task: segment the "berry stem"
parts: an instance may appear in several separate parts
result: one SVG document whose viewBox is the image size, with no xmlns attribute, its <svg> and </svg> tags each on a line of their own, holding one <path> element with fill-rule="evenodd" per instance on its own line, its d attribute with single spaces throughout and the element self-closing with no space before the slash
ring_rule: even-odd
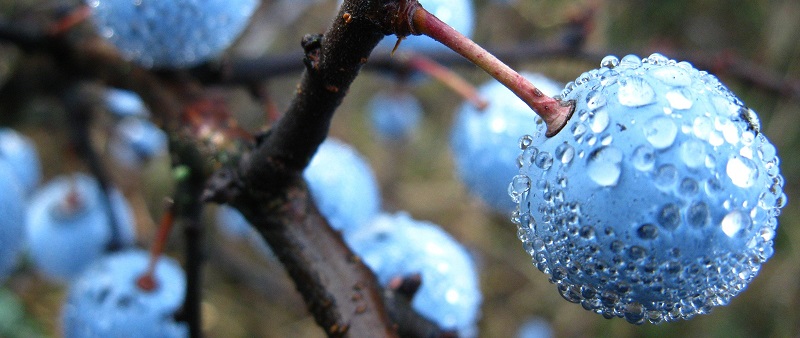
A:
<svg viewBox="0 0 800 338">
<path fill-rule="evenodd" d="M 409 59 L 409 65 L 413 68 L 429 75 L 436 79 L 450 88 L 455 92 L 474 105 L 477 109 L 482 110 L 487 107 L 488 102 L 480 96 L 475 87 L 450 69 L 423 55 L 412 54 Z"/>
<path fill-rule="evenodd" d="M 543 94 L 540 90 L 515 71 L 484 49 L 465 36 L 460 33 L 417 4 L 412 10 L 412 22 L 413 34 L 424 34 L 438 41 L 471 61 L 508 88 L 527 104 L 533 111 L 543 119 L 547 126 L 546 137 L 555 136 L 564 126 L 571 116 L 574 110 L 574 102 L 569 101 L 563 102 Z"/>
<path fill-rule="evenodd" d="M 144 274 L 137 279 L 136 283 L 139 288 L 145 291 L 152 291 L 159 287 L 154 277 L 155 270 L 158 260 L 163 252 L 166 241 L 174 223 L 174 202 L 170 199 L 165 200 L 165 212 L 160 221 L 159 230 L 150 251 L 150 258 L 147 269 Z"/>
</svg>

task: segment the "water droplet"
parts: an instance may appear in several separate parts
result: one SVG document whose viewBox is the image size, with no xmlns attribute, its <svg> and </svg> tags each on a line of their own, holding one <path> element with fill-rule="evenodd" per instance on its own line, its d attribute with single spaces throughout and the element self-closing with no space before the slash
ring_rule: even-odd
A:
<svg viewBox="0 0 800 338">
<path fill-rule="evenodd" d="M 672 203 L 668 203 L 663 206 L 659 212 L 657 216 L 657 220 L 660 225 L 666 229 L 673 230 L 677 228 L 680 224 L 680 209 L 677 205 Z"/>
<path fill-rule="evenodd" d="M 748 188 L 754 184 L 758 176 L 758 170 L 755 164 L 752 160 L 736 155 L 729 158 L 726 167 L 726 173 L 734 184 L 743 188 Z"/>
<path fill-rule="evenodd" d="M 638 170 L 643 171 L 647 171 L 651 170 L 654 166 L 655 162 L 655 156 L 654 149 L 649 145 L 641 145 L 635 149 L 633 153 L 631 158 L 633 166 Z"/>
<path fill-rule="evenodd" d="M 654 182 L 658 187 L 664 188 L 668 188 L 675 184 L 677 180 L 678 173 L 676 167 L 670 164 L 665 164 L 667 165 L 663 165 L 656 170 Z"/>
<path fill-rule="evenodd" d="M 513 199 L 515 203 L 519 203 L 521 195 L 529 191 L 531 186 L 531 181 L 529 177 L 525 175 L 517 175 L 511 180 L 513 181 L 509 184 L 508 191 L 509 196 Z"/>
<path fill-rule="evenodd" d="M 635 69 L 633 68 L 638 68 L 642 65 L 642 61 L 639 57 L 635 55 L 630 54 L 623 57 L 619 64 L 619 67 L 630 68 Z"/>
<path fill-rule="evenodd" d="M 657 65 L 665 65 L 668 63 L 669 59 L 663 55 L 659 53 L 652 53 L 648 58 L 648 59 L 652 64 Z"/>
<path fill-rule="evenodd" d="M 734 210 L 727 214 L 723 219 L 721 223 L 721 229 L 727 236 L 732 237 L 736 236 L 741 230 L 749 228 L 751 224 L 751 220 L 747 214 L 740 210 Z"/>
<path fill-rule="evenodd" d="M 619 103 L 628 107 L 637 107 L 646 105 L 655 102 L 655 91 L 646 81 L 639 77 L 627 76 L 629 77 L 624 77 L 619 80 L 619 86 L 617 95 Z"/>
<path fill-rule="evenodd" d="M 645 239 L 655 239 L 658 235 L 658 229 L 655 225 L 647 223 L 640 226 L 637 230 L 637 234 L 640 238 Z"/>
<path fill-rule="evenodd" d="M 573 134 L 573 136 L 575 140 L 579 140 L 586 132 L 588 128 L 587 128 L 585 124 L 581 123 L 577 123 L 572 126 L 571 130 Z"/>
<path fill-rule="evenodd" d="M 685 196 L 691 196 L 695 195 L 698 191 L 699 190 L 698 183 L 694 180 L 690 178 L 684 178 L 681 182 L 679 186 L 679 193 Z"/>
<path fill-rule="evenodd" d="M 745 107 L 741 107 L 739 111 L 739 116 L 748 123 L 748 129 L 756 133 L 760 132 L 761 125 L 758 117 L 754 110 Z"/>
<path fill-rule="evenodd" d="M 616 56 L 610 55 L 609 55 L 604 57 L 601 61 L 600 66 L 603 67 L 612 68 L 612 69 L 618 66 L 619 64 L 619 60 Z"/>
<path fill-rule="evenodd" d="M 715 130 L 711 131 L 708 137 L 709 144 L 716 147 L 721 146 L 724 142 L 725 141 L 722 134 L 722 133 L 719 132 Z"/>
<path fill-rule="evenodd" d="M 692 95 L 690 91 L 684 88 L 667 91 L 665 95 L 667 101 L 672 109 L 681 110 L 685 110 L 690 109 L 693 105 Z"/>
<path fill-rule="evenodd" d="M 712 120 L 705 116 L 701 116 L 694 119 L 693 124 L 693 129 L 694 135 L 698 138 L 702 140 L 707 140 L 712 129 Z"/>
<path fill-rule="evenodd" d="M 695 139 L 691 139 L 681 144 L 680 148 L 680 152 L 681 158 L 688 168 L 697 168 L 704 165 L 706 156 L 705 144 Z"/>
<path fill-rule="evenodd" d="M 584 226 L 579 230 L 579 234 L 582 238 L 587 239 L 593 239 L 595 236 L 595 231 L 593 227 L 589 226 Z"/>
<path fill-rule="evenodd" d="M 556 158 L 560 160 L 564 164 L 570 164 L 573 159 L 575 155 L 575 149 L 570 145 L 565 142 L 558 146 L 555 151 Z"/>
<path fill-rule="evenodd" d="M 536 166 L 544 170 L 548 170 L 552 165 L 553 163 L 553 159 L 552 155 L 548 152 L 542 151 L 536 156 L 535 163 Z"/>
<path fill-rule="evenodd" d="M 612 186 L 616 185 L 621 174 L 621 164 L 623 157 L 623 153 L 618 149 L 610 146 L 606 146 L 597 149 L 590 154 L 587 163 L 587 174 L 594 182 L 602 186 Z"/>
<path fill-rule="evenodd" d="M 533 137 L 529 135 L 525 135 L 519 138 L 519 146 L 521 150 L 525 150 L 530 146 L 533 144 Z"/>
<path fill-rule="evenodd" d="M 674 142 L 678 132 L 678 128 L 674 121 L 670 117 L 659 115 L 648 120 L 643 127 L 643 131 L 647 140 L 657 149 L 662 149 L 670 147 Z"/>
<path fill-rule="evenodd" d="M 692 81 L 690 74 L 686 71 L 676 66 L 665 66 L 663 67 L 654 68 L 649 71 L 649 75 L 657 79 L 667 85 L 671 86 L 680 87 L 689 86 Z"/>
<path fill-rule="evenodd" d="M 590 111 L 594 111 L 605 106 L 607 102 L 606 98 L 601 92 L 597 90 L 593 90 L 587 94 L 586 99 L 587 103 L 586 106 Z"/>
<path fill-rule="evenodd" d="M 705 226 L 708 222 L 709 214 L 709 210 L 707 206 L 704 202 L 694 202 L 688 207 L 686 215 L 688 223 L 693 226 L 697 227 L 701 227 Z"/>
<path fill-rule="evenodd" d="M 595 133 L 599 133 L 605 130 L 609 124 L 609 119 L 610 121 L 609 115 L 605 109 L 601 110 L 596 110 L 593 115 L 590 122 L 590 129 Z"/>
</svg>

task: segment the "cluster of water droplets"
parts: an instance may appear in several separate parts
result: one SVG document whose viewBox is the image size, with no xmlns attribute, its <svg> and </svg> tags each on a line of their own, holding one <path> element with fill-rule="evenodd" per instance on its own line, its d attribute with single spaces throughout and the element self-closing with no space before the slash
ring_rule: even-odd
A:
<svg viewBox="0 0 800 338">
<path fill-rule="evenodd" d="M 100 35 L 116 46 L 124 56 L 146 67 L 167 68 L 181 68 L 190 67 L 217 56 L 230 46 L 234 39 L 240 35 L 259 3 L 254 0 L 236 0 L 232 1 L 216 0 L 175 0 L 169 1 L 147 0 L 85 0 L 93 12 L 93 18 Z"/>
<path fill-rule="evenodd" d="M 575 114 L 560 134 L 545 139 L 542 125 L 532 126 L 530 133 L 520 138 L 519 173 L 509 185 L 509 194 L 519 206 L 511 218 L 518 226 L 518 235 L 536 267 L 549 275 L 564 298 L 608 318 L 623 317 L 633 323 L 673 321 L 708 312 L 714 306 L 723 305 L 744 289 L 772 253 L 777 217 L 787 201 L 775 148 L 761 132 L 757 116 L 715 78 L 685 62 L 676 62 L 656 53 L 643 59 L 633 55 L 603 58 L 600 68 L 585 73 L 566 86 L 560 97 L 576 102 Z"/>
</svg>

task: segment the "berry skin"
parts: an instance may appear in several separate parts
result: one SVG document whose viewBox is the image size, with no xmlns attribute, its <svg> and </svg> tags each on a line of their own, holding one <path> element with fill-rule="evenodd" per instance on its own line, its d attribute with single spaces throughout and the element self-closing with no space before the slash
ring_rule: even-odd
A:
<svg viewBox="0 0 800 338">
<path fill-rule="evenodd" d="M 629 54 L 620 61 L 612 55 L 603 59 L 601 68 L 584 73 L 562 91 L 563 99 L 576 101 L 575 115 L 558 135 L 546 140 L 543 125 L 531 126 L 530 134 L 519 139 L 522 150 L 520 175 L 513 179 L 509 191 L 520 207 L 514 216 L 524 248 L 530 253 L 536 266 L 549 275 L 564 298 L 606 317 L 623 317 L 632 323 L 674 321 L 709 312 L 713 306 L 725 305 L 754 279 L 762 263 L 772 256 L 778 215 L 786 202 L 776 149 L 760 131 L 758 117 L 713 76 L 693 68 L 689 63 L 670 60 L 658 53 L 644 59 Z"/>
<path fill-rule="evenodd" d="M 106 106 L 110 112 L 118 117 L 122 118 L 134 116 L 137 117 L 145 117 L 149 116 L 149 111 L 142 100 L 139 95 L 134 92 L 122 89 L 110 88 L 105 92 L 105 100 Z"/>
<path fill-rule="evenodd" d="M 422 118 L 422 106 L 413 94 L 404 90 L 398 90 L 390 92 L 380 92 L 373 97 L 368 104 L 368 109 L 370 113 L 372 127 L 379 138 L 388 141 L 406 141 L 410 139 L 413 134 L 417 129 Z"/>
<path fill-rule="evenodd" d="M 414 220 L 406 212 L 393 215 L 383 213 L 375 217 L 370 225 L 347 239 L 353 249 L 374 272 L 382 285 L 386 285 L 394 278 L 420 273 L 422 280 L 421 287 L 413 297 L 412 306 L 417 312 L 435 322 L 445 329 L 456 329 L 464 337 L 476 336 L 475 326 L 478 319 L 481 300 L 478 277 L 474 264 L 468 252 L 446 232 L 432 223 Z"/>
<path fill-rule="evenodd" d="M 127 250 L 103 257 L 87 268 L 70 286 L 65 304 L 62 309 L 64 337 L 69 338 L 98 337 L 158 337 L 167 338 L 188 337 L 188 331 L 185 324 L 175 322 L 172 317 L 182 304 L 185 296 L 185 277 L 182 270 L 176 261 L 167 257 L 160 256 L 155 271 L 156 288 L 150 291 L 144 290 L 137 286 L 136 281 L 146 270 L 150 257 L 148 252 L 141 250 Z"/>
<path fill-rule="evenodd" d="M 165 153 L 167 149 L 168 138 L 165 132 L 149 121 L 145 119 L 136 117 L 127 117 L 118 122 L 115 129 L 115 134 L 111 141 L 109 146 L 112 155 L 119 163 L 130 168 L 138 168 L 146 161 L 152 158 Z"/>
<path fill-rule="evenodd" d="M 471 37 L 474 28 L 475 22 L 474 6 L 471 0 L 420 0 L 419 2 L 425 9 L 450 26 L 465 36 Z M 397 51 L 412 51 L 420 53 L 436 53 L 449 52 L 450 49 L 430 37 L 422 36 L 408 35 L 401 43 Z M 391 35 L 384 38 L 376 48 L 388 53 L 395 47 L 397 40 L 396 36 Z"/>
<path fill-rule="evenodd" d="M 92 9 L 94 21 L 100 34 L 118 48 L 125 57 L 145 67 L 164 68 L 187 68 L 206 61 L 219 55 L 232 44 L 245 28 L 250 17 L 258 6 L 258 0 L 203 0 L 174 0 L 170 1 L 152 0 L 85 0 Z"/>
<path fill-rule="evenodd" d="M 28 138 L 12 129 L 6 128 L 0 128 L 0 161 L 6 161 L 10 166 L 13 172 L 17 177 L 25 192 L 29 193 L 35 189 L 41 179 L 41 168 L 36 149 L 34 143 Z"/>
<path fill-rule="evenodd" d="M 368 163 L 350 146 L 338 140 L 329 138 L 323 142 L 305 170 L 304 175 L 311 193 L 320 212 L 328 221 L 333 228 L 342 231 L 345 235 L 359 229 L 378 213 L 380 205 L 380 197 L 376 179 Z"/>
<path fill-rule="evenodd" d="M 12 167 L 4 160 L 0 159 L 0 191 L 3 191 L 0 195 L 0 283 L 13 271 L 17 264 L 19 255 L 24 241 L 25 199 L 24 191 Z"/>
<path fill-rule="evenodd" d="M 472 194 L 476 195 L 485 203 L 497 212 L 510 215 L 516 206 L 508 197 L 508 183 L 518 172 L 518 167 L 514 164 L 519 152 L 519 136 L 525 134 L 530 126 L 535 124 L 538 117 L 525 103 L 499 82 L 493 80 L 479 87 L 479 94 L 488 100 L 489 104 L 482 112 L 468 102 L 463 103 L 458 111 L 450 134 L 450 144 L 458 176 Z M 523 76 L 534 84 L 545 94 L 551 96 L 560 92 L 562 86 L 542 75 L 533 73 L 522 73 Z"/>
<path fill-rule="evenodd" d="M 73 279 L 95 260 L 101 257 L 106 250 L 111 238 L 111 231 L 106 210 L 102 201 L 103 197 L 98 183 L 94 178 L 84 174 L 77 173 L 70 176 L 58 177 L 49 182 L 33 195 L 28 206 L 27 215 L 27 234 L 31 259 L 39 272 L 52 279 L 64 281 Z M 122 194 L 115 190 L 111 194 L 112 206 L 114 210 L 122 246 L 131 246 L 134 241 L 134 221 L 131 208 Z"/>
</svg>

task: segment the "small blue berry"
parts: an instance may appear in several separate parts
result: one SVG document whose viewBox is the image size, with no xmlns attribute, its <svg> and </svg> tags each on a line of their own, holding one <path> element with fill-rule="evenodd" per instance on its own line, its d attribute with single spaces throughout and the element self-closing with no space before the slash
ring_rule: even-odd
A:
<svg viewBox="0 0 800 338">
<path fill-rule="evenodd" d="M 139 117 L 145 117 L 149 116 L 149 111 L 139 95 L 134 92 L 126 90 L 113 88 L 109 88 L 105 94 L 105 102 L 106 106 L 110 112 L 119 117 L 122 118 L 134 116 Z"/>
<path fill-rule="evenodd" d="M 513 218 L 518 225 L 518 235 L 539 269 L 549 275 L 563 297 L 605 317 L 623 317 L 631 323 L 674 321 L 709 312 L 715 306 L 724 305 L 748 286 L 764 262 L 772 256 L 778 216 L 787 202 L 776 149 L 760 130 L 757 116 L 711 74 L 696 69 L 689 63 L 670 60 L 658 53 L 644 59 L 629 54 L 620 60 L 612 56 L 604 58 L 600 68 L 582 74 L 562 91 L 563 99 L 576 101 L 575 113 L 560 133 L 546 139 L 543 124 L 531 127 L 520 143 L 522 150 L 519 175 L 514 178 L 508 189 L 520 208 Z"/>
<path fill-rule="evenodd" d="M 488 100 L 489 104 L 487 108 L 481 111 L 469 102 L 464 102 L 458 111 L 451 131 L 450 144 L 458 176 L 472 194 L 476 195 L 485 203 L 498 212 L 510 215 L 516 206 L 508 197 L 507 183 L 518 173 L 518 167 L 514 163 L 519 154 L 518 138 L 537 123 L 538 116 L 519 98 L 495 79 L 479 87 L 479 94 Z M 560 92 L 563 86 L 540 74 L 530 73 L 521 74 L 545 94 L 551 96 Z"/>
<path fill-rule="evenodd" d="M 328 138 L 320 147 L 305 170 L 304 175 L 313 198 L 321 214 L 326 217 L 331 226 L 345 234 L 354 231 L 363 226 L 378 213 L 380 205 L 380 197 L 376 179 L 368 163 L 357 151 L 348 145 L 332 138 Z"/>
<path fill-rule="evenodd" d="M 5 161 L 0 158 L 0 191 L 3 191 L 0 195 L 0 283 L 13 271 L 17 264 L 24 240 L 25 208 L 25 196 L 24 191 L 12 167 Z"/>
<path fill-rule="evenodd" d="M 439 324 L 442 328 L 458 330 L 461 336 L 468 337 L 475 336 L 481 298 L 478 276 L 470 254 L 446 232 L 432 223 L 414 220 L 406 212 L 393 215 L 383 214 L 377 215 L 369 226 L 347 238 L 354 252 L 360 255 L 364 261 L 375 273 L 380 283 L 386 286 L 391 279 L 419 273 L 422 278 L 422 284 L 412 300 L 412 307 L 422 315 Z"/>
<path fill-rule="evenodd" d="M 518 331 L 517 338 L 550 338 L 555 337 L 553 330 L 549 323 L 543 318 L 537 317 L 530 319 L 523 324 Z"/>
<path fill-rule="evenodd" d="M 174 315 L 183 303 L 185 295 L 185 277 L 179 264 L 173 259 L 160 256 L 154 272 L 156 288 L 152 290 L 142 290 L 136 283 L 137 279 L 145 273 L 150 257 L 148 252 L 141 250 L 127 250 L 103 257 L 87 268 L 70 286 L 65 304 L 62 309 L 63 331 L 65 338 L 102 337 L 156 337 L 167 338 L 188 337 L 187 325 L 173 321 Z"/>
<path fill-rule="evenodd" d="M 117 123 L 114 136 L 112 138 L 109 146 L 112 156 L 121 164 L 130 168 L 138 168 L 146 161 L 152 158 L 160 155 L 166 153 L 168 138 L 165 132 L 149 121 L 145 119 L 137 117 L 129 117 L 123 119 Z"/>
<path fill-rule="evenodd" d="M 70 176 L 57 177 L 38 190 L 31 198 L 27 212 L 27 235 L 31 259 L 39 272 L 52 279 L 65 281 L 76 277 L 84 268 L 103 255 L 111 238 L 111 230 L 106 210 L 102 201 L 103 196 L 98 183 L 94 178 L 84 174 L 77 173 Z M 122 246 L 131 246 L 135 239 L 133 214 L 131 208 L 121 193 L 113 189 L 111 197 Z"/>
<path fill-rule="evenodd" d="M 6 161 L 9 165 L 21 184 L 26 194 L 34 190 L 41 179 L 41 167 L 35 145 L 30 139 L 12 129 L 6 128 L 0 128 L 0 161 Z"/>
<path fill-rule="evenodd" d="M 169 1 L 151 0 L 85 0 L 92 9 L 94 20 L 100 35 L 117 47 L 125 57 L 146 67 L 165 68 L 187 68 L 206 61 L 219 55 L 242 33 L 258 4 L 257 0 L 173 0 Z"/>
<path fill-rule="evenodd" d="M 404 90 L 399 90 L 391 92 L 380 92 L 371 99 L 368 104 L 368 109 L 370 113 L 372 127 L 376 134 L 382 139 L 389 141 L 406 141 L 410 139 L 413 134 L 417 129 L 422 118 L 422 106 L 413 94 Z"/>
</svg>

